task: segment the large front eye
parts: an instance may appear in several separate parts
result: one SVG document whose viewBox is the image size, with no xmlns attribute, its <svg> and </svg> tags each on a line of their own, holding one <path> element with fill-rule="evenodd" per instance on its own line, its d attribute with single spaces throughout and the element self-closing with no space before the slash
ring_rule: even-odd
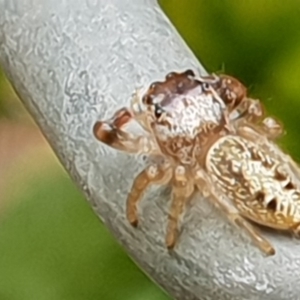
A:
<svg viewBox="0 0 300 300">
<path fill-rule="evenodd" d="M 211 90 L 211 85 L 207 82 L 203 82 L 202 85 L 203 91 L 207 91 Z"/>
<path fill-rule="evenodd" d="M 157 119 L 159 119 L 162 115 L 164 111 L 160 105 L 159 104 L 155 104 L 154 110 L 154 114 Z"/>
</svg>

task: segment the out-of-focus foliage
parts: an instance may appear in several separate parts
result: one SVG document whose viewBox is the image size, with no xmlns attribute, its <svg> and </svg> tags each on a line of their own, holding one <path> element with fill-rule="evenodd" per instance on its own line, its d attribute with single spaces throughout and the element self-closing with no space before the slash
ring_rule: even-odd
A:
<svg viewBox="0 0 300 300">
<path fill-rule="evenodd" d="M 9 106 L 11 102 L 11 99 L 14 98 L 12 95 L 10 87 L 8 84 L 8 83 L 0 69 L 0 118 L 7 117 L 9 116 Z"/>
<path fill-rule="evenodd" d="M 0 187 L 0 299 L 9 300 L 53 300 L 92 300 L 96 299 L 111 300 L 128 299 L 159 300 L 168 299 L 157 287 L 146 278 L 130 260 L 93 213 L 83 198 L 53 158 L 42 140 L 38 143 L 21 134 L 15 136 L 21 146 L 17 147 L 18 156 L 12 154 L 11 143 L 2 140 L 3 119 L 11 121 L 11 136 L 26 126 L 32 128 L 32 135 L 37 135 L 37 129 L 33 126 L 24 110 L 4 78 L 0 76 Z M 300 89 L 298 82 L 300 75 L 300 6 L 297 0 L 285 2 L 264 0 L 242 1 L 160 0 L 161 5 L 179 31 L 209 72 L 226 72 L 241 79 L 248 87 L 251 95 L 262 100 L 270 112 L 282 120 L 287 130 L 287 134 L 282 140 L 282 145 L 300 161 L 300 137 L 298 132 L 300 101 L 298 100 Z M 10 130 L 5 122 L 5 130 Z"/>
<path fill-rule="evenodd" d="M 168 299 L 159 289 L 148 280 L 132 262 L 100 222 L 89 206 L 48 151 L 36 151 L 13 167 L 16 172 L 23 172 L 13 177 L 9 176 L 12 190 L 8 193 L 14 203 L 2 218 L 0 225 L 0 300 L 68 300 L 103 299 L 107 300 L 122 299 L 144 299 L 149 300 Z M 43 159 L 48 159 L 47 167 L 42 167 Z"/>
<path fill-rule="evenodd" d="M 8 119 L 18 120 L 23 119 L 21 120 L 25 122 L 29 121 L 29 120 L 25 111 L 23 107 L 21 106 L 17 96 L 14 93 L 12 88 L 9 84 L 2 71 L 0 67 L 0 120 L 4 118 L 10 118 Z"/>
</svg>

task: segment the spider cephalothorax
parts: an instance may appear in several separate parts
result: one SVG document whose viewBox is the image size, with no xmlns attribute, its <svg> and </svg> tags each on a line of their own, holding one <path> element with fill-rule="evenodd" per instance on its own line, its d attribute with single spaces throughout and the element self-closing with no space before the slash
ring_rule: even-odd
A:
<svg viewBox="0 0 300 300">
<path fill-rule="evenodd" d="M 225 107 L 224 103 L 213 92 L 210 86 L 205 82 L 200 81 L 190 69 L 182 73 L 171 73 L 167 75 L 165 81 L 153 83 L 145 94 L 141 97 L 141 101 L 144 106 L 148 127 L 153 135 L 162 153 L 171 157 L 178 163 L 185 165 L 194 165 L 201 149 L 201 142 L 206 130 L 223 122 L 219 116 Z M 214 109 L 208 112 L 208 105 Z"/>
<path fill-rule="evenodd" d="M 114 148 L 128 152 L 160 156 L 162 160 L 155 160 L 136 177 L 127 200 L 127 218 L 132 225 L 138 226 L 137 204 L 150 184 L 170 184 L 172 188 L 172 202 L 167 229 L 166 242 L 168 248 L 173 248 L 177 239 L 177 223 L 187 201 L 195 189 L 208 195 L 217 207 L 227 214 L 230 220 L 244 229 L 261 250 L 268 254 L 275 253 L 272 246 L 246 219 L 274 228 L 288 230 L 298 233 L 300 221 L 300 170 L 290 157 L 282 152 L 273 142 L 283 131 L 281 124 L 271 117 L 265 117 L 265 112 L 260 101 L 248 97 L 246 89 L 238 80 L 227 75 L 196 76 L 190 69 L 182 73 L 169 73 L 163 82 L 155 82 L 146 90 L 137 92 L 133 98 L 130 108 L 121 108 L 108 120 L 95 122 L 94 133 L 97 139 Z M 140 135 L 127 132 L 126 125 L 132 120 L 137 121 L 146 132 Z"/>
</svg>

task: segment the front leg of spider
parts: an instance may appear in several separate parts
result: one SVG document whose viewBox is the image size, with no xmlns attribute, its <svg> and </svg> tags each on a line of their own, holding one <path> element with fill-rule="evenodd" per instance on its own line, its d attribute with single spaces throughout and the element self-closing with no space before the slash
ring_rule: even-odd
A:
<svg viewBox="0 0 300 300">
<path fill-rule="evenodd" d="M 95 137 L 102 142 L 113 148 L 123 151 L 131 153 L 149 153 L 157 151 L 152 139 L 148 136 L 142 135 L 136 135 L 128 132 L 123 129 L 128 123 L 134 119 L 134 116 L 131 110 L 125 107 L 115 112 L 113 116 L 107 120 L 103 121 L 97 121 L 93 128 L 93 132 Z"/>
</svg>

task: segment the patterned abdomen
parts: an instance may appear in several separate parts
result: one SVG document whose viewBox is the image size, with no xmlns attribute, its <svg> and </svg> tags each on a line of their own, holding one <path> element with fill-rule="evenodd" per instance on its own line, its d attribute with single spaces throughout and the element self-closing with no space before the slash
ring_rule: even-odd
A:
<svg viewBox="0 0 300 300">
<path fill-rule="evenodd" d="M 297 227 L 300 222 L 300 189 L 299 184 L 295 183 L 291 178 L 295 178 L 290 168 L 287 164 L 283 164 L 274 154 L 262 148 L 253 142 L 239 136 L 229 135 L 219 139 L 212 145 L 207 154 L 206 159 L 206 168 L 216 185 L 218 189 L 230 199 L 240 212 L 244 216 L 256 222 L 273 228 L 284 229 L 289 229 Z"/>
</svg>

